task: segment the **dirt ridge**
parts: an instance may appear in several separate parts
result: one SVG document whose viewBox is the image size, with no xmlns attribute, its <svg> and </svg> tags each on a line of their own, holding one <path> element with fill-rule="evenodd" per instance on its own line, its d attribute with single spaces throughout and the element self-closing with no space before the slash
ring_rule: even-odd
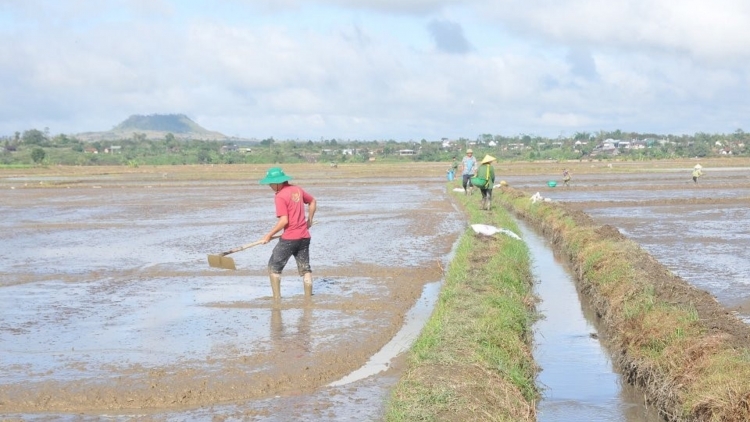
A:
<svg viewBox="0 0 750 422">
<path fill-rule="evenodd" d="M 687 380 L 674 379 L 650 363 L 629 355 L 620 330 L 613 321 L 621 316 L 613 315 L 610 301 L 585 274 L 585 261 L 575 255 L 571 246 L 572 239 L 568 238 L 560 226 L 543 212 L 534 213 L 523 207 L 514 205 L 513 199 L 530 197 L 526 193 L 512 188 L 503 188 L 503 195 L 512 199 L 504 204 L 519 217 L 530 223 L 550 240 L 554 249 L 569 260 L 576 275 L 577 287 L 585 297 L 589 299 L 604 329 L 600 336 L 615 353 L 614 362 L 630 383 L 641 388 L 646 392 L 649 403 L 660 408 L 660 412 L 668 421 L 687 420 L 711 420 L 712 409 L 693 409 L 691 414 L 685 419 L 682 397 Z M 654 294 L 659 301 L 678 306 L 693 307 L 698 315 L 698 322 L 703 328 L 703 345 L 725 343 L 738 350 L 750 351 L 750 327 L 722 305 L 710 294 L 693 286 L 672 272 L 634 242 L 622 235 L 616 227 L 598 224 L 584 212 L 567 203 L 545 203 L 541 206 L 556 209 L 576 223 L 578 229 L 593 229 L 598 239 L 615 242 L 626 252 L 623 257 L 636 272 L 639 279 L 654 287 Z M 707 346 L 708 350 L 697 351 L 694 353 L 711 353 L 713 349 Z"/>
</svg>

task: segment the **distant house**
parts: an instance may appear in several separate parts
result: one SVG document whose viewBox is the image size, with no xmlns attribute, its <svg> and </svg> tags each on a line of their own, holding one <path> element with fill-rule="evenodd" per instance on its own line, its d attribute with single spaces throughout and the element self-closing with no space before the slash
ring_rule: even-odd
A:
<svg viewBox="0 0 750 422">
<path fill-rule="evenodd" d="M 220 149 L 220 153 L 223 154 L 230 152 L 235 152 L 239 149 L 237 145 L 223 145 Z"/>
<path fill-rule="evenodd" d="M 591 156 L 604 155 L 619 155 L 619 151 L 615 144 L 615 141 L 611 139 L 608 139 L 603 142 L 594 148 L 595 149 L 591 152 Z"/>
<path fill-rule="evenodd" d="M 398 153 L 400 156 L 415 155 L 415 151 L 410 149 L 401 149 L 403 150 L 399 150 Z"/>
<path fill-rule="evenodd" d="M 631 149 L 645 149 L 648 147 L 646 141 L 644 140 L 633 140 L 630 146 Z"/>
<path fill-rule="evenodd" d="M 98 154 L 98 150 L 96 148 L 90 147 L 88 147 L 84 149 L 84 151 L 85 153 Z"/>
</svg>

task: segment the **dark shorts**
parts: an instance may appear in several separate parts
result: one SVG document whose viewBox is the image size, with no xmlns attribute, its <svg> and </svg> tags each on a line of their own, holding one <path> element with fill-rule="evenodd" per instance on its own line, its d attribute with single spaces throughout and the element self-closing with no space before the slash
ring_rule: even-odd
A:
<svg viewBox="0 0 750 422">
<path fill-rule="evenodd" d="M 280 239 L 274 248 L 268 263 L 268 268 L 271 273 L 281 274 L 291 256 L 295 257 L 299 275 L 303 275 L 312 272 L 310 264 L 309 253 L 310 238 L 305 239 L 291 240 Z"/>
</svg>

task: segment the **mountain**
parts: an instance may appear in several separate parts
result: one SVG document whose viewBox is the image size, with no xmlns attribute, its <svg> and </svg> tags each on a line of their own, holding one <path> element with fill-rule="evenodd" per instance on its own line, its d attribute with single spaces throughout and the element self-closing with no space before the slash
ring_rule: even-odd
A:
<svg viewBox="0 0 750 422">
<path fill-rule="evenodd" d="M 150 115 L 132 115 L 109 131 L 101 132 L 88 132 L 77 134 L 76 138 L 86 141 L 114 140 L 132 138 L 137 134 L 143 135 L 148 139 L 163 139 L 169 132 L 177 139 L 215 140 L 222 141 L 229 139 L 226 135 L 205 129 L 183 114 L 154 114 Z"/>
</svg>

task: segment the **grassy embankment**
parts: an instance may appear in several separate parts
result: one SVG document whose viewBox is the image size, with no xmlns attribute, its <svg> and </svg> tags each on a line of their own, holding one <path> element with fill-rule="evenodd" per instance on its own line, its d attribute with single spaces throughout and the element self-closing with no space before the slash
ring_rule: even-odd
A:
<svg viewBox="0 0 750 422">
<path fill-rule="evenodd" d="M 541 230 L 568 258 L 576 271 L 579 284 L 602 319 L 603 334 L 611 349 L 619 351 L 613 359 L 628 380 L 644 389 L 650 401 L 666 419 L 676 421 L 750 421 L 750 348 L 747 337 L 717 328 L 718 303 L 706 303 L 705 296 L 682 293 L 692 290 L 633 242 L 593 222 L 590 218 L 556 203 L 531 203 L 529 194 L 510 189 L 495 189 L 495 201 Z M 499 234 L 492 238 L 477 237 L 470 229 L 461 239 L 433 315 L 410 352 L 409 368 L 392 394 L 386 417 L 388 421 L 434 420 L 534 420 L 533 402 L 539 397 L 533 381 L 536 370 L 530 352 L 530 328 L 534 318 L 528 252 L 523 244 Z M 490 215 L 477 209 L 479 198 L 459 196 L 458 200 L 465 205 L 471 223 L 479 222 L 517 230 L 508 212 L 498 206 Z"/>
<path fill-rule="evenodd" d="M 669 271 L 660 264 L 656 267 L 647 267 L 642 263 L 654 260 L 634 242 L 596 225 L 589 219 L 554 203 L 531 203 L 527 194 L 507 188 L 502 193 L 497 189 L 496 200 L 542 230 L 570 260 L 576 270 L 580 287 L 588 295 L 606 327 L 607 340 L 620 354 L 614 358 L 629 381 L 644 388 L 648 397 L 669 421 L 750 421 L 750 350 L 747 345 L 747 338 L 717 328 L 719 322 L 731 317 L 715 311 L 718 304 L 690 294 L 685 282 L 674 276 L 664 277 Z"/>
<path fill-rule="evenodd" d="M 537 370 L 531 354 L 532 327 L 535 317 L 529 253 L 525 243 L 501 234 L 490 237 L 477 235 L 469 228 L 459 241 L 454 259 L 447 270 L 444 284 L 433 314 L 410 351 L 408 368 L 392 394 L 386 417 L 388 421 L 438 420 L 486 420 L 525 421 L 535 420 L 535 402 L 539 394 L 534 382 Z M 471 223 L 483 223 L 519 232 L 512 216 L 499 206 L 491 212 L 478 210 L 480 197 L 478 192 L 471 196 L 457 195 L 457 199 L 464 207 Z"/>
</svg>

